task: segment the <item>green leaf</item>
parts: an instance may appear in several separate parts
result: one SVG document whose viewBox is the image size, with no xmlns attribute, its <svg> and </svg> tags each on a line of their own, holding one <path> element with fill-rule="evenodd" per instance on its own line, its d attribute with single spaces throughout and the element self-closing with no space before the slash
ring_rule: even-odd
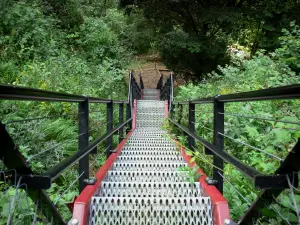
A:
<svg viewBox="0 0 300 225">
<path fill-rule="evenodd" d="M 289 131 L 280 129 L 273 129 L 271 132 L 271 133 L 273 136 L 274 143 L 273 143 L 274 145 L 279 144 L 285 144 L 291 141 L 292 137 L 291 138 L 291 133 Z"/>
<path fill-rule="evenodd" d="M 246 128 L 248 135 L 252 138 L 254 138 L 258 136 L 259 134 L 259 133 L 255 127 L 251 127 L 247 125 Z"/>
<path fill-rule="evenodd" d="M 195 157 L 192 157 L 190 161 L 190 163 L 193 163 L 195 161 Z"/>
<path fill-rule="evenodd" d="M 277 215 L 274 211 L 267 208 L 263 208 L 261 211 L 263 215 L 269 217 L 273 218 L 277 216 Z"/>
</svg>

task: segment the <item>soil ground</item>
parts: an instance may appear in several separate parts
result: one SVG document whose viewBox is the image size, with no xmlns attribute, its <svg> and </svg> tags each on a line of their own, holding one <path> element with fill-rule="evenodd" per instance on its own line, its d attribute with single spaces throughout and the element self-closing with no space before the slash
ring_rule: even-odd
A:
<svg viewBox="0 0 300 225">
<path fill-rule="evenodd" d="M 165 80 L 167 79 L 170 73 L 170 72 L 166 67 L 160 60 L 160 58 L 156 55 L 145 55 L 143 56 L 136 56 L 136 64 L 132 65 L 131 65 L 129 69 L 134 72 L 135 78 L 138 83 L 140 82 L 139 74 L 141 74 L 145 88 L 155 89 L 159 80 L 161 75 L 163 75 Z"/>
</svg>

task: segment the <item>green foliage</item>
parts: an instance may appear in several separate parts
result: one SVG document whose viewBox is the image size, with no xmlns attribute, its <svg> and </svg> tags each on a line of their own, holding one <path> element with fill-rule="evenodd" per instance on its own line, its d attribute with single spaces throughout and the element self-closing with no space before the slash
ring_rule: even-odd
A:
<svg viewBox="0 0 300 225">
<path fill-rule="evenodd" d="M 299 64 L 300 58 L 300 29 L 298 25 L 295 25 L 295 21 L 290 24 L 290 29 L 283 29 L 283 36 L 279 38 L 281 45 L 281 47 L 277 49 L 276 50 L 274 55 L 279 61 L 283 66 L 285 65 L 289 67 L 298 74 L 300 71 L 300 62 Z"/>
<path fill-rule="evenodd" d="M 80 6 L 79 2 L 75 0 L 41 0 L 42 2 L 44 11 L 49 14 L 53 14 L 59 19 L 58 24 L 62 26 L 64 28 L 73 28 L 83 23 L 83 18 L 82 14 L 79 10 Z"/>
<path fill-rule="evenodd" d="M 299 123 L 298 111 L 300 102 L 296 100 L 283 100 L 281 101 L 271 101 L 236 103 L 225 103 L 225 134 L 237 141 L 225 137 L 225 151 L 241 160 L 264 174 L 273 174 L 280 164 L 280 160 L 271 156 L 274 155 L 282 159 L 290 152 L 300 136 L 300 125 L 285 123 L 280 121 Z M 283 30 L 282 43 L 274 53 L 268 54 L 260 52 L 248 61 L 237 57 L 231 59 L 231 65 L 219 66 L 217 71 L 208 74 L 208 79 L 196 84 L 189 84 L 185 86 L 180 86 L 176 91 L 176 101 L 188 100 L 224 94 L 257 90 L 272 87 L 295 84 L 300 82 L 300 78 L 297 72 L 294 61 L 287 60 L 293 55 L 298 59 L 297 50 L 299 28 L 292 23 L 291 31 Z M 287 223 L 296 224 L 297 220 L 294 205 L 289 192 L 285 191 L 276 199 L 277 203 L 265 208 L 263 212 L 264 216 L 260 219 L 259 223 L 266 224 L 283 224 Z M 226 164 L 224 171 L 225 176 L 234 186 L 249 202 L 253 202 L 260 191 L 255 189 L 251 181 L 230 165 Z M 196 133 L 211 142 L 213 141 L 213 108 L 209 105 L 196 105 Z M 224 194 L 229 203 L 233 220 L 238 221 L 248 207 L 248 203 L 243 199 L 229 183 L 225 182 Z M 197 146 L 191 155 L 199 166 L 207 173 L 211 173 L 212 165 L 211 157 L 203 155 L 203 146 Z M 176 107 L 174 119 L 187 126 L 188 109 L 186 107 L 180 108 Z M 253 146 L 264 151 L 255 150 L 238 142 Z M 295 190 L 295 198 L 299 200 L 299 190 Z M 171 127 L 173 133 L 177 130 Z M 260 119 L 258 118 L 266 118 L 271 120 Z"/>
<path fill-rule="evenodd" d="M 185 167 L 181 167 L 176 170 L 180 173 L 179 174 L 186 178 L 187 181 L 191 183 L 198 182 L 200 177 L 202 176 L 202 174 L 198 172 L 199 168 L 198 166 L 195 166 L 192 168 L 188 166 L 183 166 Z"/>
<path fill-rule="evenodd" d="M 113 99 L 127 99 L 127 88 L 124 77 L 127 73 L 124 68 L 130 63 L 132 54 L 138 51 L 147 52 L 151 46 L 145 43 L 152 38 L 132 42 L 133 37 L 138 40 L 145 34 L 140 28 L 147 25 L 141 14 L 137 12 L 130 16 L 124 15 L 123 11 L 116 9 L 116 1 L 54 0 L 4 1 L 0 2 L 0 83 L 37 88 L 48 90 L 78 94 Z M 69 103 L 36 102 L 24 101 L 1 101 L 0 106 L 1 121 L 6 124 L 8 131 L 35 173 L 41 174 L 78 150 L 78 125 L 77 104 Z M 78 176 L 78 167 L 74 165 L 55 180 L 51 188 L 47 192 L 66 220 L 70 219 L 71 215 L 65 204 L 78 194 L 78 182 L 72 183 Z M 106 126 L 106 105 L 91 104 L 91 111 L 100 111 L 100 113 L 90 113 L 90 141 L 104 134 L 106 129 L 99 129 Z M 21 218 L 22 224 L 31 224 L 35 209 L 34 203 L 29 201 L 29 204 L 24 204 L 22 209 L 16 206 L 13 223 Z M 0 205 L 0 224 L 6 223 L 9 205 L 13 198 L 7 198 L 6 193 L 12 193 L 16 189 L 10 188 L 0 193 L 0 202 L 4 204 Z M 104 162 L 105 157 L 104 146 L 99 145 L 97 157 L 91 157 L 91 177 Z M 8 123 L 8 121 L 19 120 L 46 116 L 59 116 L 53 118 L 15 123 Z M 38 224 L 49 224 L 42 215 L 38 214 Z M 28 201 L 24 191 L 19 201 Z M 118 123 L 118 119 L 115 115 L 114 126 Z M 24 205 L 28 207 L 25 214 L 24 210 Z M 114 137 L 115 145 L 118 137 Z"/>
<path fill-rule="evenodd" d="M 159 1 L 147 0 L 139 1 L 127 0 L 121 2 L 121 7 L 127 7 L 128 11 L 133 8 L 138 7 L 143 9 L 146 18 L 155 22 L 158 34 L 156 43 L 164 61 L 172 70 L 177 70 L 185 75 L 189 75 L 193 81 L 204 79 L 204 74 L 212 71 L 216 69 L 219 64 L 223 66 L 228 62 L 227 47 L 235 43 L 247 46 L 252 57 L 262 47 L 271 53 L 280 43 L 279 39 L 281 29 L 288 26 L 291 21 L 295 20 L 297 25 L 300 22 L 298 14 L 300 7 L 300 1 L 274 1 L 270 0 L 254 1 L 228 1 L 222 0 L 213 2 L 208 0 L 199 1 L 173 0 L 163 0 Z"/>
</svg>

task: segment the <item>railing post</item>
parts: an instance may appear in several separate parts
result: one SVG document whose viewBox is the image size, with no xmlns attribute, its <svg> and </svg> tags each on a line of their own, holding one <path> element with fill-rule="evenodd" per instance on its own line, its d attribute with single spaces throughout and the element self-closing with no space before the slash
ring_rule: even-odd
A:
<svg viewBox="0 0 300 225">
<path fill-rule="evenodd" d="M 127 105 L 126 103 L 126 121 L 131 118 L 131 106 L 129 102 Z M 132 123 L 128 123 L 129 128 L 131 129 L 131 127 Z"/>
<path fill-rule="evenodd" d="M 174 117 L 175 104 L 172 103 L 171 105 L 170 118 L 173 119 Z"/>
<path fill-rule="evenodd" d="M 139 73 L 140 83 L 140 89 L 144 89 L 143 78 L 142 80 L 142 75 L 143 74 Z"/>
<path fill-rule="evenodd" d="M 194 104 L 190 102 L 189 103 L 189 122 L 188 126 L 189 130 L 190 131 L 194 133 L 195 133 L 195 104 Z M 194 151 L 195 141 L 195 139 L 193 137 L 189 136 L 188 139 L 188 146 L 190 150 Z"/>
<path fill-rule="evenodd" d="M 178 104 L 178 121 L 177 121 L 180 125 L 181 123 L 182 117 L 183 105 L 182 104 Z"/>
<path fill-rule="evenodd" d="M 119 124 L 123 123 L 124 121 L 124 105 L 125 104 L 121 103 L 119 105 Z M 119 142 L 121 142 L 123 138 L 123 128 L 124 127 L 120 128 L 119 133 Z"/>
<path fill-rule="evenodd" d="M 113 127 L 113 103 L 112 101 L 108 103 L 107 104 L 107 132 L 110 133 L 112 131 Z M 107 157 L 109 157 L 111 153 L 113 141 L 113 136 L 111 136 L 107 138 L 106 143 L 106 153 Z"/>
<path fill-rule="evenodd" d="M 224 103 L 218 101 L 218 97 L 217 95 L 214 99 L 214 143 L 213 143 L 220 151 L 224 151 L 224 137 L 220 134 L 224 134 Z M 221 192 L 219 193 L 223 193 L 223 180 L 222 176 L 223 174 L 224 164 L 223 160 L 214 154 L 213 157 L 213 163 L 215 167 L 214 166 L 213 173 L 213 179 L 217 181 L 216 187 Z"/>
<path fill-rule="evenodd" d="M 88 96 L 84 102 L 79 103 L 78 110 L 78 121 L 79 119 L 78 126 L 78 143 L 79 151 L 84 151 L 89 144 L 89 101 Z M 79 180 L 79 192 L 80 192 L 84 189 L 86 185 L 84 181 L 85 179 L 89 179 L 89 155 L 86 155 L 86 156 L 79 160 L 79 167 L 78 172 L 80 177 Z"/>
</svg>

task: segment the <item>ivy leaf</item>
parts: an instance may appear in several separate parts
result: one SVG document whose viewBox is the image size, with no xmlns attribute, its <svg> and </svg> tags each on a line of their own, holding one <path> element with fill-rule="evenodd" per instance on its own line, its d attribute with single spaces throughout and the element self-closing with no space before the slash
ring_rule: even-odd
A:
<svg viewBox="0 0 300 225">
<path fill-rule="evenodd" d="M 263 208 L 261 211 L 264 216 L 275 218 L 277 214 L 272 210 L 271 210 L 267 208 Z"/>
<path fill-rule="evenodd" d="M 277 129 L 273 129 L 271 133 L 273 136 L 274 140 L 273 144 L 275 145 L 280 144 L 285 144 L 291 141 L 292 137 L 291 138 L 291 133 L 289 131 L 285 130 Z"/>
<path fill-rule="evenodd" d="M 259 133 L 255 127 L 251 127 L 247 125 L 246 128 L 248 135 L 252 138 L 254 138 L 258 136 L 259 134 Z"/>
<path fill-rule="evenodd" d="M 193 163 L 195 161 L 195 157 L 192 157 L 190 161 L 190 163 Z"/>
</svg>

